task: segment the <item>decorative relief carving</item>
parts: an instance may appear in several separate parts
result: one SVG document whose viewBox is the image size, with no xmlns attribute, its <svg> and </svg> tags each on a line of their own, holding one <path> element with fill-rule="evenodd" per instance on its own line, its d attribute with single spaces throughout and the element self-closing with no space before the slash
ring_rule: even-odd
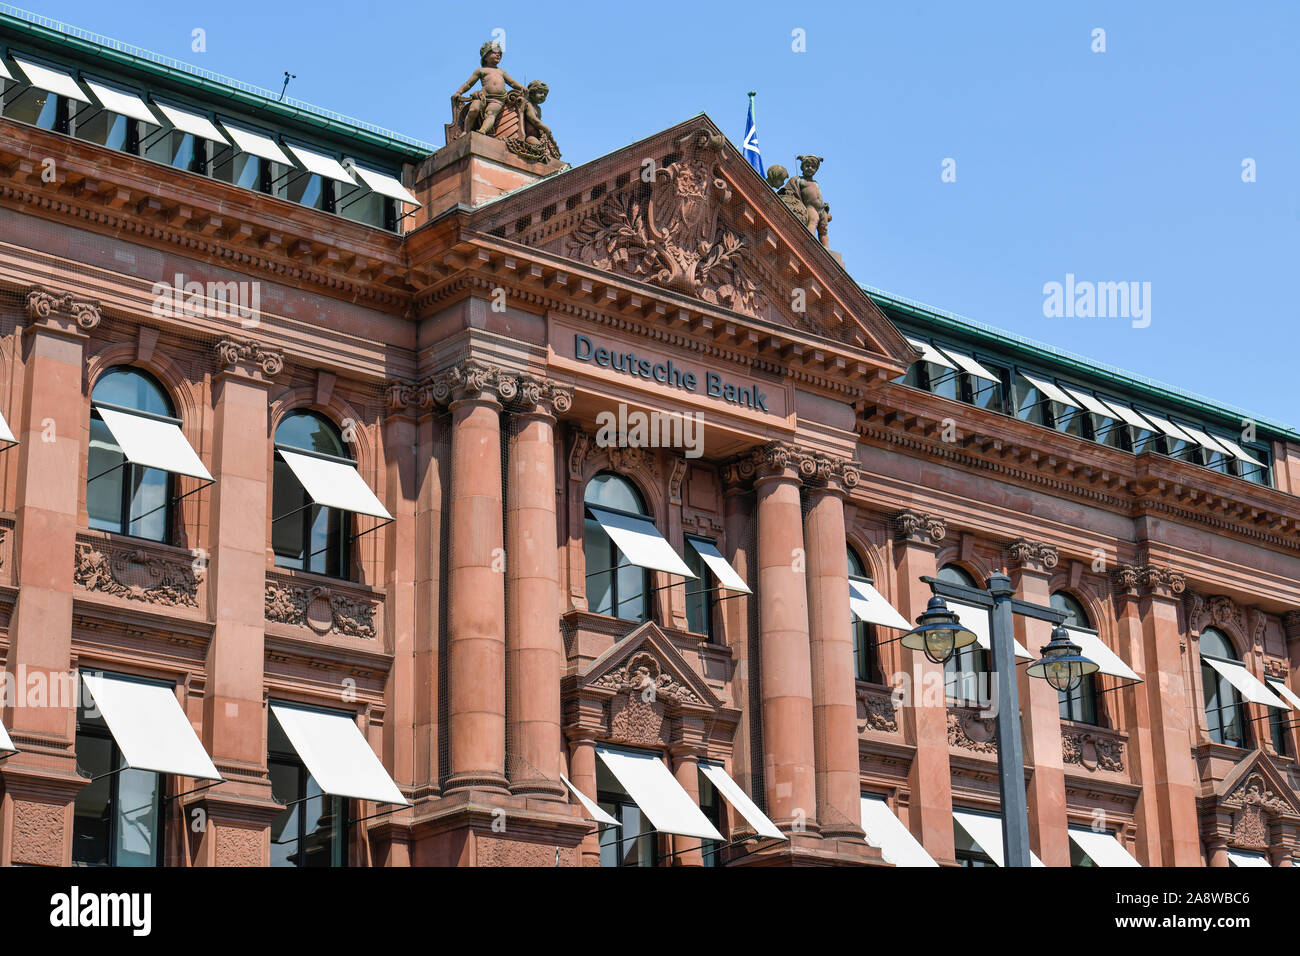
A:
<svg viewBox="0 0 1300 956">
<path fill-rule="evenodd" d="M 580 480 L 582 476 L 582 467 L 588 455 L 592 437 L 580 429 L 575 427 L 572 433 L 571 445 L 568 462 L 568 472 L 571 480 Z"/>
<path fill-rule="evenodd" d="M 630 692 L 625 695 L 614 699 L 610 706 L 610 740 L 636 745 L 651 747 L 667 745 L 665 704 L 652 698 L 648 700 L 640 693 Z"/>
<path fill-rule="evenodd" d="M 101 308 L 97 302 L 78 298 L 69 292 L 57 293 L 40 288 L 35 288 L 28 291 L 26 302 L 26 311 L 29 318 L 34 321 L 42 321 L 54 316 L 65 316 L 75 321 L 81 329 L 88 331 L 99 325 L 102 317 Z"/>
<path fill-rule="evenodd" d="M 1185 576 L 1177 570 L 1151 565 L 1118 565 L 1113 574 L 1114 585 L 1118 593 L 1135 596 L 1140 593 L 1169 597 L 1182 594 L 1186 586 Z"/>
<path fill-rule="evenodd" d="M 373 640 L 377 635 L 374 621 L 376 602 L 358 599 L 323 586 L 303 586 L 280 582 L 267 581 L 265 587 L 265 617 L 268 621 L 306 627 L 321 635 L 330 633 Z"/>
<path fill-rule="evenodd" d="M 1270 826 L 1272 815 L 1290 814 L 1290 805 L 1271 790 L 1262 774 L 1253 772 L 1230 794 L 1221 801 L 1222 806 L 1234 810 L 1232 834 L 1228 840 L 1236 846 L 1248 848 L 1267 848 L 1270 844 Z"/>
<path fill-rule="evenodd" d="M 1227 627 L 1234 628 L 1241 634 L 1247 633 L 1244 612 L 1227 596 L 1217 596 L 1205 597 L 1195 592 L 1189 591 L 1185 595 L 1188 626 L 1191 632 L 1198 633 L 1209 627 L 1223 628 Z"/>
<path fill-rule="evenodd" d="M 280 373 L 284 367 L 284 355 L 282 351 L 264 346 L 253 339 L 242 339 L 224 338 L 215 347 L 219 364 L 230 369 L 236 368 L 242 364 L 254 366 L 260 369 L 264 375 L 273 376 Z"/>
<path fill-rule="evenodd" d="M 939 544 L 947 535 L 947 520 L 939 516 L 907 510 L 894 514 L 892 521 L 897 537 L 901 540 L 922 544 Z"/>
<path fill-rule="evenodd" d="M 198 585 L 203 581 L 204 571 L 188 561 L 170 558 L 140 549 L 130 549 L 78 543 L 76 547 L 76 563 L 74 571 L 74 582 L 85 589 L 168 607 L 198 607 Z"/>
<path fill-rule="evenodd" d="M 1034 542 L 1021 538 L 1009 545 L 1006 549 L 1011 565 L 1037 571 L 1051 571 L 1059 565 L 1059 553 L 1057 547 L 1041 542 Z"/>
<path fill-rule="evenodd" d="M 253 867 L 264 866 L 263 841 L 265 831 L 224 825 L 216 826 L 216 865 Z"/>
<path fill-rule="evenodd" d="M 760 291 L 753 277 L 756 269 L 748 243 L 720 222 L 719 211 L 731 201 L 731 188 L 717 167 L 723 156 L 724 139 L 702 128 L 677 140 L 685 155 L 675 162 L 654 168 L 654 182 L 609 194 L 569 239 L 574 257 L 605 272 L 619 272 L 751 316 L 758 314 Z"/>
<path fill-rule="evenodd" d="M 631 656 L 625 664 L 609 671 L 594 681 L 590 686 L 619 692 L 627 691 L 647 701 L 664 700 L 676 703 L 703 706 L 704 702 L 690 689 L 669 673 L 665 673 L 659 660 L 649 652 L 641 651 Z"/>
<path fill-rule="evenodd" d="M 860 691 L 857 696 L 865 708 L 865 720 L 860 721 L 859 732 L 866 730 L 873 730 L 893 733 L 899 731 L 898 722 L 893 700 L 890 695 L 870 692 Z"/>
<path fill-rule="evenodd" d="M 390 412 L 399 412 L 408 407 L 425 414 L 437 405 L 448 405 L 459 398 L 487 398 L 496 399 L 518 411 L 553 411 L 563 414 L 572 407 L 572 391 L 569 387 L 545 378 L 512 372 L 499 366 L 472 359 L 468 359 L 422 381 L 390 380 L 386 389 L 386 403 Z"/>
<path fill-rule="evenodd" d="M 1086 731 L 1076 731 L 1062 728 L 1062 754 L 1065 764 L 1076 764 L 1091 772 L 1099 770 L 1114 772 L 1123 772 L 1125 768 L 1123 758 L 1124 744 L 1122 740 Z"/>
<path fill-rule="evenodd" d="M 682 504 L 682 487 L 688 468 L 688 461 L 681 456 L 673 460 L 668 486 L 670 504 Z"/>
<path fill-rule="evenodd" d="M 730 484 L 747 482 L 759 477 L 781 474 L 793 469 L 801 481 L 808 484 L 851 489 L 860 482 L 860 472 L 855 462 L 807 450 L 784 441 L 773 441 L 746 452 L 724 464 L 720 474 L 724 482 Z"/>
<path fill-rule="evenodd" d="M 979 717 L 976 711 L 965 709 L 949 709 L 947 713 L 948 739 L 950 745 L 980 753 L 996 753 L 998 748 L 996 737 L 996 719 Z"/>
</svg>

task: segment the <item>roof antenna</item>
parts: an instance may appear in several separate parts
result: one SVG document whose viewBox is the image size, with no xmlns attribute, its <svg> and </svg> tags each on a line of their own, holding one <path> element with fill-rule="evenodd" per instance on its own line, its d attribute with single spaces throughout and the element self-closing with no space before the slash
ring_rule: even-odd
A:
<svg viewBox="0 0 1300 956">
<path fill-rule="evenodd" d="M 292 79 L 296 79 L 296 74 L 292 74 L 288 71 L 284 71 L 284 80 L 281 93 L 279 97 L 279 101 L 283 101 L 287 87 Z"/>
</svg>

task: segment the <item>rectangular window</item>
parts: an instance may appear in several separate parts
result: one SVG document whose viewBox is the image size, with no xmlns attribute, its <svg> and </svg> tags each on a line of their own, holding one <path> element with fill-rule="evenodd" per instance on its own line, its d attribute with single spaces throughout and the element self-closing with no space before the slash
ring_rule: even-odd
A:
<svg viewBox="0 0 1300 956">
<path fill-rule="evenodd" d="M 721 799 L 711 780 L 701 772 L 698 776 L 699 782 L 699 805 L 706 818 L 720 833 L 724 832 L 721 817 Z M 706 867 L 721 867 L 720 855 L 723 844 L 716 840 L 707 839 L 702 841 L 702 865 Z"/>
<path fill-rule="evenodd" d="M 603 763 L 597 760 L 598 805 L 621 823 L 619 828 L 602 823 L 599 834 L 601 867 L 653 867 L 657 865 L 657 838 L 654 829 L 620 783 Z"/>
<path fill-rule="evenodd" d="M 697 579 L 685 581 L 688 628 L 690 632 L 705 635 L 710 642 L 715 641 L 714 613 L 717 594 L 717 582 L 705 562 L 696 549 L 690 546 L 691 539 L 688 535 L 684 558 L 687 565 Z"/>
<path fill-rule="evenodd" d="M 274 799 L 286 806 L 271 824 L 271 867 L 342 867 L 347 865 L 349 819 L 347 799 L 324 794 L 304 765 L 273 713 L 268 724 L 268 770 Z"/>
</svg>

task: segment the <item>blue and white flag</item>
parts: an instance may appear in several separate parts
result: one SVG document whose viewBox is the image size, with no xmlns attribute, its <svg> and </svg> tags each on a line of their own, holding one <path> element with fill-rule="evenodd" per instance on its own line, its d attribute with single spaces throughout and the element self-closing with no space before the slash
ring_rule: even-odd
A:
<svg viewBox="0 0 1300 956">
<path fill-rule="evenodd" d="M 743 142 L 741 151 L 754 169 L 759 172 L 760 176 L 765 176 L 765 172 L 756 130 L 754 100 L 756 92 L 749 92 L 749 105 Z"/>
</svg>

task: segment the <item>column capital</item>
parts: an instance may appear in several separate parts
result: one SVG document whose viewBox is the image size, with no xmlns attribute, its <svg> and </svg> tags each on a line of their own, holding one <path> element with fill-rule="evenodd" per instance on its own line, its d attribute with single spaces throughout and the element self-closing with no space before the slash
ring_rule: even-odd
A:
<svg viewBox="0 0 1300 956">
<path fill-rule="evenodd" d="M 812 487 L 842 493 L 856 486 L 860 480 L 860 473 L 856 462 L 804 449 L 790 442 L 777 440 L 769 442 L 736 456 L 723 465 L 722 476 L 725 485 L 735 485 L 775 478 L 794 480 Z"/>
<path fill-rule="evenodd" d="M 514 372 L 497 365 L 471 358 L 420 381 L 399 379 L 388 382 L 386 398 L 390 413 L 399 413 L 408 407 L 424 414 L 436 406 L 449 406 L 456 401 L 475 400 L 497 402 L 521 413 L 552 416 L 566 412 L 572 407 L 572 388 L 542 376 Z"/>
<path fill-rule="evenodd" d="M 1153 596 L 1172 599 L 1183 593 L 1186 587 L 1186 578 L 1181 572 L 1171 568 L 1152 565 L 1132 565 L 1120 564 L 1113 573 L 1114 588 L 1118 594 L 1132 597 L 1145 596 Z"/>
<path fill-rule="evenodd" d="M 1055 546 L 1041 542 L 1036 542 L 1023 538 L 1019 538 L 1005 548 L 1010 569 L 1044 574 L 1049 573 L 1059 565 L 1059 551 Z"/>
<path fill-rule="evenodd" d="M 253 339 L 222 338 L 213 348 L 220 374 L 231 374 L 250 379 L 269 379 L 284 370 L 284 354 L 281 350 L 268 347 Z"/>
<path fill-rule="evenodd" d="M 947 520 L 941 516 L 910 510 L 903 510 L 894 514 L 891 519 L 896 539 L 911 544 L 937 548 L 939 544 L 947 535 Z"/>
<path fill-rule="evenodd" d="M 36 286 L 29 289 L 26 297 L 25 308 L 29 329 L 39 328 L 64 334 L 83 335 L 98 326 L 102 319 L 102 311 L 98 302 L 79 297 L 70 292 L 58 292 L 45 287 Z"/>
</svg>

